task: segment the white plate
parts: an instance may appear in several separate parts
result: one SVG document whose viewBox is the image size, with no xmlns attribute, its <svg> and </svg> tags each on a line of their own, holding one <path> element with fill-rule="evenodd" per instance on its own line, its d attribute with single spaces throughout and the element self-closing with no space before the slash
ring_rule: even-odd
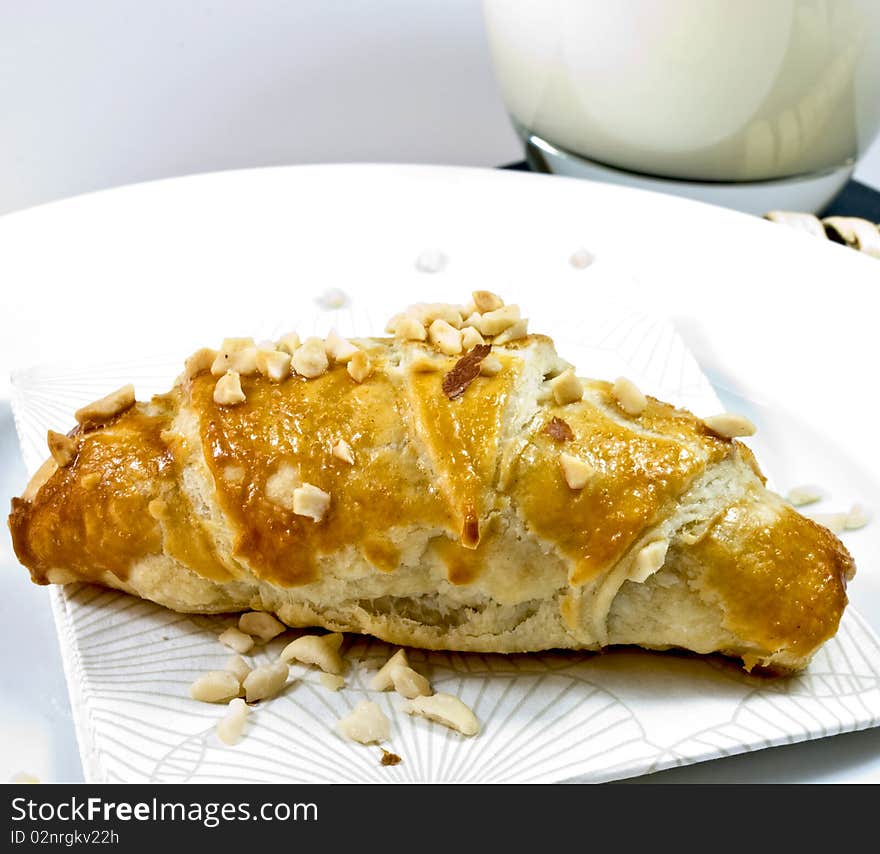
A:
<svg viewBox="0 0 880 854">
<path fill-rule="evenodd" d="M 289 314 L 298 294 L 315 294 L 333 286 L 361 296 L 399 290 L 451 300 L 477 286 L 513 293 L 528 306 L 536 330 L 563 308 L 570 317 L 588 317 L 599 306 L 633 306 L 670 316 L 722 396 L 755 416 L 762 430 L 755 445 L 765 466 L 781 488 L 809 480 L 828 485 L 836 507 L 857 501 L 880 508 L 880 458 L 873 443 L 880 410 L 872 376 L 879 357 L 876 320 L 880 299 L 880 265 L 875 261 L 743 215 L 664 196 L 557 178 L 490 171 L 420 167 L 332 166 L 234 172 L 160 182 L 91 195 L 0 219 L 0 282 L 5 310 L 0 318 L 0 368 L 44 362 L 95 362 L 156 352 L 183 355 L 197 340 L 214 341 L 219 334 L 298 323 Z M 880 553 L 877 524 L 846 539 L 861 569 L 850 594 L 871 627 L 880 628 L 880 582 L 875 555 Z M 441 249 L 450 260 L 444 273 L 429 275 L 415 270 L 415 256 L 429 246 Z M 599 258 L 588 270 L 575 270 L 567 259 L 583 245 Z M 870 760 L 848 776 L 878 774 L 880 750 L 874 739 Z"/>
</svg>

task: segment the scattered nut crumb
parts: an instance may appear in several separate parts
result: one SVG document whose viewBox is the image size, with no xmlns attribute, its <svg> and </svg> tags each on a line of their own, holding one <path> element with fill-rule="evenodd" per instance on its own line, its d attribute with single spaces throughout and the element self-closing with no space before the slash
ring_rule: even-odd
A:
<svg viewBox="0 0 880 854">
<path fill-rule="evenodd" d="M 335 329 L 332 329 L 325 340 L 325 350 L 329 358 L 335 363 L 340 364 L 347 363 L 359 349 L 347 339 L 339 336 Z"/>
<path fill-rule="evenodd" d="M 397 693 L 409 699 L 421 696 L 430 696 L 433 692 L 430 683 L 427 679 L 409 666 L 398 665 L 390 669 L 390 675 L 394 689 Z"/>
<path fill-rule="evenodd" d="M 460 306 L 447 303 L 418 303 L 408 307 L 405 314 L 414 317 L 427 327 L 435 320 L 440 319 L 445 321 L 458 330 L 462 325 L 462 318 Z"/>
<path fill-rule="evenodd" d="M 217 723 L 216 728 L 217 735 L 223 743 L 231 746 L 237 743 L 242 738 L 250 710 L 245 701 L 240 698 L 236 698 L 230 701 L 226 715 Z"/>
<path fill-rule="evenodd" d="M 316 337 L 310 337 L 296 350 L 292 357 L 292 366 L 296 373 L 307 378 L 315 378 L 323 374 L 327 371 L 329 364 L 323 341 Z"/>
<path fill-rule="evenodd" d="M 462 351 L 462 333 L 448 322 L 440 318 L 433 320 L 428 330 L 428 338 L 440 351 L 446 355 L 459 355 Z"/>
<path fill-rule="evenodd" d="M 848 513 L 844 522 L 844 530 L 856 530 L 865 527 L 871 520 L 871 515 L 869 511 L 859 504 L 853 505 Z"/>
<path fill-rule="evenodd" d="M 595 259 L 592 253 L 582 247 L 573 253 L 568 260 L 571 266 L 577 269 L 585 269 L 591 265 Z"/>
<path fill-rule="evenodd" d="M 410 370 L 415 373 L 424 373 L 435 372 L 444 369 L 448 364 L 448 360 L 434 353 L 429 353 L 419 352 L 414 355 L 409 364 Z"/>
<path fill-rule="evenodd" d="M 642 583 L 664 565 L 669 544 L 666 539 L 654 541 L 643 547 L 636 556 L 634 572 L 630 577 L 633 582 Z"/>
<path fill-rule="evenodd" d="M 262 641 L 267 642 L 286 631 L 287 627 L 272 615 L 261 611 L 254 611 L 240 615 L 238 626 L 239 630 L 249 635 L 259 637 Z"/>
<path fill-rule="evenodd" d="M 713 432 L 720 437 L 730 439 L 751 436 L 756 432 L 756 427 L 746 416 L 728 413 L 723 413 L 703 419 L 704 424 Z"/>
<path fill-rule="evenodd" d="M 252 669 L 242 657 L 240 654 L 234 654 L 228 658 L 225 664 L 224 669 L 236 676 L 240 683 L 243 683 L 245 679 Z"/>
<path fill-rule="evenodd" d="M 321 521 L 329 508 L 331 499 L 329 494 L 317 487 L 309 483 L 304 483 L 293 491 L 293 512 L 297 515 L 308 517 L 317 522 Z"/>
<path fill-rule="evenodd" d="M 243 654 L 248 652 L 254 647 L 254 642 L 252 637 L 232 625 L 219 635 L 218 640 L 223 644 L 238 653 Z"/>
<path fill-rule="evenodd" d="M 504 306 L 504 302 L 502 298 L 496 294 L 486 290 L 480 290 L 472 292 L 472 299 L 475 311 L 481 314 L 500 309 Z"/>
<path fill-rule="evenodd" d="M 324 672 L 337 675 L 341 674 L 344 668 L 344 663 L 339 651 L 344 636 L 338 633 L 323 635 L 304 635 L 289 643 L 281 653 L 279 657 L 281 661 L 288 662 L 295 660 L 305 664 L 316 665 Z"/>
<path fill-rule="evenodd" d="M 345 680 L 341 675 L 323 672 L 320 675 L 319 680 L 321 685 L 328 690 L 336 692 L 345 686 Z"/>
<path fill-rule="evenodd" d="M 548 383 L 553 398 L 557 404 L 564 405 L 579 401 L 583 398 L 584 391 L 582 382 L 577 377 L 572 369 L 568 368 Z"/>
<path fill-rule="evenodd" d="M 545 424 L 542 431 L 558 442 L 563 442 L 572 440 L 574 436 L 572 429 L 564 420 L 554 416 L 550 421 Z"/>
<path fill-rule="evenodd" d="M 332 446 L 331 452 L 333 456 L 353 466 L 355 460 L 352 448 L 345 439 L 341 439 Z"/>
<path fill-rule="evenodd" d="M 347 370 L 352 379 L 359 383 L 363 383 L 373 373 L 373 366 L 371 361 L 366 352 L 360 350 L 353 355 L 347 366 Z"/>
<path fill-rule="evenodd" d="M 619 377 L 615 382 L 612 388 L 612 393 L 617 401 L 621 409 L 629 415 L 636 416 L 641 415 L 647 407 L 647 399 L 638 387 L 632 381 L 625 377 Z"/>
<path fill-rule="evenodd" d="M 369 689 L 380 691 L 387 691 L 393 689 L 393 681 L 391 677 L 391 671 L 397 667 L 408 667 L 409 664 L 405 650 L 401 648 L 396 651 L 372 678 L 369 684 Z"/>
<path fill-rule="evenodd" d="M 213 396 L 214 402 L 219 405 L 228 406 L 236 405 L 247 400 L 240 383 L 240 375 L 236 372 L 230 370 L 218 379 L 215 385 Z"/>
<path fill-rule="evenodd" d="M 809 517 L 816 523 L 825 527 L 833 533 L 838 534 L 842 533 L 846 528 L 847 516 L 849 515 L 845 513 L 822 513 L 818 514 L 813 514 Z"/>
<path fill-rule="evenodd" d="M 349 714 L 337 723 L 337 729 L 344 737 L 362 744 L 377 743 L 387 741 L 390 735 L 390 721 L 375 702 L 363 700 Z"/>
<path fill-rule="evenodd" d="M 564 478 L 568 486 L 573 490 L 581 490 L 595 474 L 595 469 L 585 461 L 570 454 L 564 453 L 560 455 L 560 464 Z"/>
<path fill-rule="evenodd" d="M 135 402 L 135 394 L 133 385 L 128 384 L 100 399 L 77 410 L 74 415 L 76 421 L 86 427 L 96 426 L 104 423 L 133 406 Z"/>
<path fill-rule="evenodd" d="M 76 456 L 78 447 L 77 440 L 66 435 L 52 430 L 48 430 L 47 435 L 47 442 L 50 453 L 53 459 L 58 466 L 62 468 L 66 467 L 72 463 Z"/>
<path fill-rule="evenodd" d="M 247 676 L 242 684 L 248 703 L 268 699 L 278 694 L 286 685 L 289 673 L 289 666 L 281 660 L 273 663 L 262 665 L 252 670 Z"/>
<path fill-rule="evenodd" d="M 338 288 L 330 288 L 318 297 L 316 301 L 320 307 L 326 310 L 332 310 L 344 307 L 348 301 L 347 293 Z"/>
<path fill-rule="evenodd" d="M 442 389 L 445 395 L 451 400 L 460 397 L 480 373 L 480 362 L 488 356 L 491 351 L 491 345 L 481 344 L 476 346 L 458 360 L 453 367 L 444 377 L 442 381 Z"/>
<path fill-rule="evenodd" d="M 193 700 L 209 703 L 225 703 L 234 698 L 239 696 L 241 692 L 241 685 L 235 674 L 227 671 L 209 671 L 194 681 L 190 687 L 190 694 Z"/>
<path fill-rule="evenodd" d="M 380 759 L 380 764 L 383 766 L 393 766 L 401 763 L 402 761 L 401 756 L 383 749 L 382 750 L 382 755 Z"/>
<path fill-rule="evenodd" d="M 438 693 L 433 695 L 419 697 L 409 700 L 405 700 L 401 708 L 407 714 L 420 716 L 441 724 L 468 736 L 475 735 L 479 729 L 479 724 L 472 710 L 458 698 L 452 695 L 443 693 Z"/>
<path fill-rule="evenodd" d="M 446 268 L 448 261 L 447 257 L 441 250 L 434 248 L 421 250 L 415 261 L 415 268 L 421 272 L 428 273 L 434 273 L 441 272 Z"/>
<path fill-rule="evenodd" d="M 796 507 L 805 506 L 819 501 L 826 497 L 826 492 L 819 487 L 814 485 L 803 485 L 791 488 L 785 499 L 792 505 Z"/>
</svg>

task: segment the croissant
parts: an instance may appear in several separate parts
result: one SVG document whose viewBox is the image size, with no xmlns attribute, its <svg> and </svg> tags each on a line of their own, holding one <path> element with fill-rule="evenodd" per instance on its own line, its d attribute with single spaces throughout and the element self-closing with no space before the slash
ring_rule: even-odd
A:
<svg viewBox="0 0 880 854">
<path fill-rule="evenodd" d="M 9 522 L 16 554 L 37 584 L 94 581 L 184 612 L 268 611 L 290 626 L 365 633 L 393 643 L 431 649 L 509 653 L 556 649 L 596 649 L 619 644 L 723 654 L 771 672 L 796 672 L 836 632 L 855 565 L 831 531 L 804 517 L 770 491 L 743 437 L 753 431 L 748 421 L 730 414 L 704 420 L 645 395 L 630 381 L 580 380 L 545 336 L 530 334 L 518 309 L 481 290 L 467 306 L 421 304 L 392 319 L 387 339 L 283 338 L 275 344 L 228 338 L 219 351 L 201 350 L 192 356 L 171 391 L 139 404 L 130 386 L 78 411 L 74 431 L 49 434 L 51 456 L 13 504 Z"/>
</svg>

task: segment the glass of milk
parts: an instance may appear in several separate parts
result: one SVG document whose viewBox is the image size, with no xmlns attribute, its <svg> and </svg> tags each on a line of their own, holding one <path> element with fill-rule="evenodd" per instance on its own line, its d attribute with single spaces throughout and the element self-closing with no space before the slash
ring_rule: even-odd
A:
<svg viewBox="0 0 880 854">
<path fill-rule="evenodd" d="M 533 168 L 560 174 L 610 181 L 683 195 L 756 213 L 784 209 L 819 212 L 842 187 L 852 173 L 856 160 L 880 130 L 880 0 L 507 0 L 483 0 L 489 43 L 502 96 Z"/>
</svg>

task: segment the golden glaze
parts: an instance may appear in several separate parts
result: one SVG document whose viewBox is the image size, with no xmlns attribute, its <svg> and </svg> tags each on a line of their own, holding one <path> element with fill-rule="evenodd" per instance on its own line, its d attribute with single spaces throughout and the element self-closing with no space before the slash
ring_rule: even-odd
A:
<svg viewBox="0 0 880 854">
<path fill-rule="evenodd" d="M 730 453 L 730 444 L 712 437 L 694 416 L 650 398 L 646 412 L 635 418 L 627 417 L 616 405 L 608 383 L 593 382 L 583 402 L 549 408 L 521 458 L 511 494 L 532 531 L 551 542 L 574 563 L 569 580 L 574 586 L 588 582 L 611 567 L 639 536 L 643 529 L 657 521 L 707 464 Z M 596 474 L 582 490 L 570 490 L 560 472 L 558 459 L 561 451 L 580 457 L 595 469 Z M 545 433 L 543 428 L 554 416 L 567 421 L 575 437 L 561 444 Z M 647 435 L 630 430 L 629 423 L 651 432 Z"/>
<path fill-rule="evenodd" d="M 771 508 L 756 494 L 730 506 L 691 550 L 692 557 L 706 568 L 700 589 L 722 602 L 726 613 L 725 625 L 732 631 L 761 645 L 768 654 L 784 647 L 799 655 L 807 653 L 835 634 L 846 601 L 846 582 L 854 573 L 853 559 L 830 532 L 780 502 L 777 508 Z"/>
<path fill-rule="evenodd" d="M 200 419 L 201 437 L 222 509 L 231 519 L 237 533 L 234 555 L 244 560 L 259 577 L 284 587 L 303 584 L 316 579 L 316 558 L 347 546 L 358 548 L 366 560 L 383 572 L 396 568 L 399 556 L 390 540 L 390 532 L 399 525 L 417 525 L 427 529 L 451 527 L 451 518 L 433 480 L 415 458 L 413 448 L 404 445 L 406 409 L 398 389 L 384 369 L 382 347 L 369 353 L 377 368 L 364 383 L 356 383 L 341 365 L 312 380 L 294 376 L 278 384 L 257 376 L 241 378 L 247 401 L 234 407 L 217 406 L 213 400 L 214 377 L 203 373 L 192 381 L 193 402 Z M 295 467 L 302 482 L 313 484 L 331 495 L 330 509 L 318 523 L 266 498 L 266 482 L 283 464 Z M 344 438 L 354 451 L 354 466 L 332 455 L 331 448 Z M 242 467 L 245 475 L 237 485 L 222 476 L 228 465 Z"/>
</svg>

